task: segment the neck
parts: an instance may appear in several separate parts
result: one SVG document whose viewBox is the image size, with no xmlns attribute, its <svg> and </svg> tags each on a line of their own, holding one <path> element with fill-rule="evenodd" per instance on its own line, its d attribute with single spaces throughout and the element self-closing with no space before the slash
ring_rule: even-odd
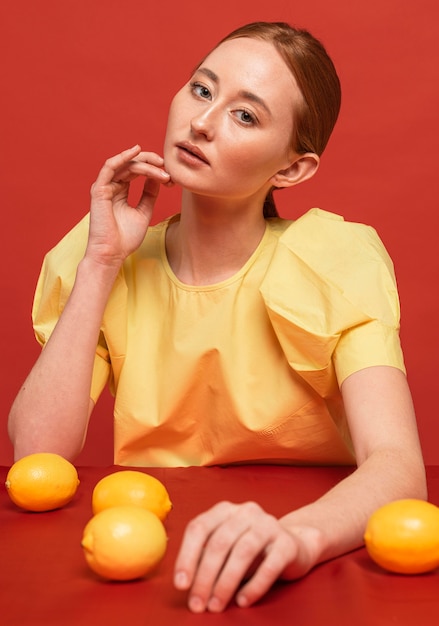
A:
<svg viewBox="0 0 439 626">
<path fill-rule="evenodd" d="M 247 200 L 243 202 L 201 198 L 183 191 L 182 206 L 180 220 L 170 225 L 167 233 L 166 244 L 168 260 L 176 276 L 184 283 L 194 285 L 205 285 L 217 283 L 234 275 L 247 261 L 258 245 L 265 231 L 265 223 L 262 210 L 263 203 Z"/>
</svg>

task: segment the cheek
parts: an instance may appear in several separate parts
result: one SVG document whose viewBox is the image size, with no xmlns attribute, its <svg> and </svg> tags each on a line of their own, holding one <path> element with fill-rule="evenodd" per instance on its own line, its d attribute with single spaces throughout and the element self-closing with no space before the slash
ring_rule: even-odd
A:
<svg viewBox="0 0 439 626">
<path fill-rule="evenodd" d="M 180 90 L 174 97 L 171 102 L 169 109 L 168 115 L 167 132 L 175 128 L 180 119 L 180 124 L 184 116 L 184 97 L 183 90 Z"/>
<path fill-rule="evenodd" d="M 167 122 L 166 135 L 167 137 L 172 130 L 174 125 L 176 105 L 176 98 L 174 98 L 171 103 L 170 107 L 169 108 Z"/>
<path fill-rule="evenodd" d="M 271 176 L 281 169 L 286 168 L 287 160 L 285 156 L 285 145 L 275 147 L 272 143 L 265 141 L 243 145 L 238 148 L 232 147 L 228 150 L 227 159 L 227 165 L 228 169 L 231 173 L 235 172 L 250 179 L 254 179 L 262 177 L 268 180 Z"/>
<path fill-rule="evenodd" d="M 167 124 L 166 129 L 164 141 L 164 156 L 165 160 L 171 149 L 173 144 L 176 140 L 176 133 L 178 126 L 179 117 L 176 112 L 177 112 L 177 107 L 176 96 L 171 103 L 168 114 Z"/>
</svg>

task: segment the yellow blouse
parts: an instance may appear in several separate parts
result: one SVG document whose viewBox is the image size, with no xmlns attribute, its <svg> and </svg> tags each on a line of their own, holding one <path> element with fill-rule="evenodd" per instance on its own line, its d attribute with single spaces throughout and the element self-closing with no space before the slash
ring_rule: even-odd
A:
<svg viewBox="0 0 439 626">
<path fill-rule="evenodd" d="M 114 463 L 133 466 L 178 466 L 257 462 L 325 464 L 354 462 L 352 448 L 339 388 L 344 379 L 356 370 L 375 365 L 389 365 L 405 370 L 399 339 L 399 303 L 392 263 L 375 231 L 369 226 L 344 221 L 342 217 L 315 208 L 294 222 L 277 218 L 267 220 L 265 233 L 257 249 L 237 274 L 217 284 L 199 287 L 179 282 L 168 263 L 165 250 L 165 232 L 170 219 L 150 228 L 141 247 L 126 261 L 116 281 L 103 318 L 90 396 L 96 401 L 107 382 L 115 396 L 114 419 Z M 84 254 L 88 231 L 88 215 L 46 256 L 36 291 L 33 312 L 35 333 L 41 345 L 47 341 L 71 291 L 78 263 Z"/>
</svg>

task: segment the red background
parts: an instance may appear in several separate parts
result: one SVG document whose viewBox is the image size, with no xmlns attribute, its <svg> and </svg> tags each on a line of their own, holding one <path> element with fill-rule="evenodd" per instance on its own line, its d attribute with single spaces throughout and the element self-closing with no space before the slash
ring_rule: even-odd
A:
<svg viewBox="0 0 439 626">
<path fill-rule="evenodd" d="M 439 9 L 436 0 L 368 0 L 310 0 L 301 3 L 290 0 L 224 0 L 214 3 L 203 0 L 152 2 L 145 0 L 17 0 L 0 7 L 0 31 L 2 91 L 0 118 L 2 227 L 1 232 L 2 269 L 1 273 L 2 387 L 0 397 L 0 464 L 10 464 L 13 455 L 6 433 L 7 416 L 12 400 L 40 350 L 33 338 L 30 315 L 33 292 L 43 255 L 88 210 L 90 186 L 104 158 L 136 143 L 161 153 L 168 105 L 174 92 L 185 82 L 192 67 L 217 40 L 239 24 L 256 20 L 284 20 L 307 28 L 321 38 L 336 63 L 343 86 L 343 105 L 340 120 L 316 178 L 277 197 L 282 216 L 295 218 L 314 205 L 343 214 L 346 218 L 375 225 L 395 262 L 402 306 L 402 338 L 426 462 L 439 463 L 437 411 L 434 395 L 438 387 L 434 355 L 439 346 L 438 301 L 437 194 L 433 192 L 437 166 L 436 147 L 438 140 L 438 63 Z M 78 463 L 112 463 L 112 426 L 111 399 L 105 394 L 92 419 L 88 441 Z M 158 203 L 155 220 L 177 211 L 179 191 L 163 190 Z"/>
</svg>

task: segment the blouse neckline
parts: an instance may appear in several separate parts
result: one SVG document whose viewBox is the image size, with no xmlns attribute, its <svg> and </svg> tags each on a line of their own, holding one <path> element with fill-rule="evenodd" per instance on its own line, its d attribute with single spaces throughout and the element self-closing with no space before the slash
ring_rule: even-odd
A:
<svg viewBox="0 0 439 626">
<path fill-rule="evenodd" d="M 174 215 L 165 221 L 160 237 L 160 257 L 166 272 L 170 280 L 179 288 L 186 291 L 203 292 L 207 292 L 222 289 L 239 280 L 244 276 L 263 250 L 270 235 L 270 230 L 268 221 L 266 219 L 264 232 L 260 241 L 252 254 L 240 269 L 234 274 L 225 280 L 206 285 L 191 285 L 183 282 L 176 276 L 169 263 L 166 251 L 166 233 L 170 224 L 178 221 L 179 215 Z"/>
</svg>

